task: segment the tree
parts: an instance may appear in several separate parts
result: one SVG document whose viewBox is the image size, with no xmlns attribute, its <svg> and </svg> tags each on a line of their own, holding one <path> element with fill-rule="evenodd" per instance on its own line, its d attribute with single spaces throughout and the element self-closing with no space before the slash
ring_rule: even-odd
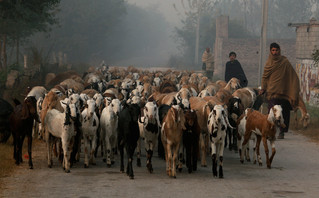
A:
<svg viewBox="0 0 319 198">
<path fill-rule="evenodd" d="M 197 12 L 190 12 L 185 12 L 185 18 L 181 20 L 183 26 L 175 28 L 175 38 L 179 45 L 179 49 L 183 52 L 183 58 L 188 65 L 193 64 L 193 55 L 195 52 L 195 39 L 196 35 L 195 33 L 197 24 Z M 204 49 L 207 47 L 213 47 L 214 45 L 216 33 L 216 25 L 217 7 L 219 7 L 221 2 L 219 1 L 214 1 L 214 4 L 206 4 L 208 5 L 201 13 L 200 21 L 199 28 L 200 26 L 199 41 L 199 49 Z M 234 20 L 230 20 L 229 30 L 229 36 L 235 38 L 243 38 L 251 36 L 251 35 L 243 26 L 239 21 Z"/>
<path fill-rule="evenodd" d="M 50 25 L 57 23 L 55 16 L 56 6 L 59 4 L 60 0 L 2 0 L 0 3 L 0 47 L 1 51 L 0 62 L 1 69 L 6 69 L 7 60 L 6 59 L 6 49 L 7 41 L 11 40 L 15 41 L 17 49 L 17 61 L 18 63 L 19 47 L 20 39 L 25 39 L 31 36 L 36 32 L 43 31 L 48 31 Z"/>
</svg>

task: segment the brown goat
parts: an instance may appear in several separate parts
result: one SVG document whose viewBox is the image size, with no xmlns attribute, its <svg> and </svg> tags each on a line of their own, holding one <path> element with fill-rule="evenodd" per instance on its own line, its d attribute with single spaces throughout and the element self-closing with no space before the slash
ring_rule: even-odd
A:
<svg viewBox="0 0 319 198">
<path fill-rule="evenodd" d="M 176 162 L 182 138 L 183 131 L 181 130 L 185 130 L 185 119 L 183 110 L 178 106 L 174 104 L 168 111 L 163 121 L 161 133 L 161 138 L 164 148 L 165 152 L 166 166 L 166 171 L 168 176 L 176 178 Z M 179 164 L 180 169 L 182 164 Z"/>
</svg>

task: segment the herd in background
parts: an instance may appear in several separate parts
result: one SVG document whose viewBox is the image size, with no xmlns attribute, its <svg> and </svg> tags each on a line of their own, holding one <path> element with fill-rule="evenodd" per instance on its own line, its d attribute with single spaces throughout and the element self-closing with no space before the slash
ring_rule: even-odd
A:
<svg viewBox="0 0 319 198">
<path fill-rule="evenodd" d="M 254 163 L 262 164 L 259 148 L 261 139 L 265 148 L 267 168 L 271 168 L 271 163 L 275 154 L 275 136 L 277 128 L 283 125 L 282 110 L 280 106 L 274 106 L 266 116 L 258 111 L 264 101 L 264 97 L 258 94 L 258 88 L 247 87 L 241 88 L 238 79 L 233 78 L 228 82 L 220 80 L 213 82 L 201 73 L 174 70 L 158 71 L 143 70 L 132 67 L 125 68 L 104 66 L 99 68 L 91 68 L 81 76 L 75 72 L 70 71 L 57 75 L 45 86 L 35 86 L 30 90 L 22 103 L 16 102 L 16 107 L 9 121 L 14 140 L 14 155 L 17 165 L 22 161 L 22 145 L 24 137 L 28 136 L 29 167 L 33 168 L 31 151 L 32 137 L 37 136 L 47 142 L 48 166 L 52 168 L 53 162 L 52 158 L 53 153 L 59 158 L 65 172 L 70 172 L 73 163 L 79 161 L 82 141 L 84 154 L 84 167 L 94 164 L 99 151 L 108 168 L 116 162 L 114 156 L 119 150 L 120 156 L 120 171 L 124 172 L 124 148 L 127 156 L 127 165 L 125 171 L 130 178 L 134 178 L 132 160 L 137 147 L 137 166 L 141 166 L 141 144 L 144 143 L 147 158 L 146 165 L 149 172 L 153 173 L 152 159 L 154 150 L 157 145 L 159 154 L 166 159 L 166 171 L 169 176 L 176 178 L 176 168 L 181 171 L 184 163 L 184 150 L 186 150 L 186 166 L 189 173 L 197 170 L 197 161 L 200 156 L 201 166 L 207 166 L 206 153 L 211 153 L 213 176 L 223 178 L 223 150 L 228 146 L 230 150 L 239 150 L 240 162 L 244 163 L 244 156 L 249 162 L 249 142 L 253 139 Z M 303 126 L 307 126 L 309 119 L 304 103 L 301 99 L 299 107 L 302 113 Z M 270 157 L 266 140 L 270 141 L 272 152 Z"/>
</svg>

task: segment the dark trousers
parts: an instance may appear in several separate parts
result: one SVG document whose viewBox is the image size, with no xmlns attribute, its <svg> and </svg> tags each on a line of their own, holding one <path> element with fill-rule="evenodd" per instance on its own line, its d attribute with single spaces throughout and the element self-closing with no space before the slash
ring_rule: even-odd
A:
<svg viewBox="0 0 319 198">
<path fill-rule="evenodd" d="M 215 72 L 211 71 L 207 71 L 206 69 L 205 74 L 206 72 L 206 77 L 210 79 L 211 80 L 213 80 L 213 73 Z"/>
<path fill-rule="evenodd" d="M 292 108 L 289 101 L 284 99 L 280 99 L 274 98 L 268 101 L 268 113 L 272 107 L 276 105 L 281 105 L 283 112 L 282 110 L 282 114 L 284 119 L 284 124 L 287 126 L 284 128 L 280 127 L 280 135 L 284 135 L 285 132 L 288 132 L 290 120 L 290 112 L 292 109 Z"/>
</svg>

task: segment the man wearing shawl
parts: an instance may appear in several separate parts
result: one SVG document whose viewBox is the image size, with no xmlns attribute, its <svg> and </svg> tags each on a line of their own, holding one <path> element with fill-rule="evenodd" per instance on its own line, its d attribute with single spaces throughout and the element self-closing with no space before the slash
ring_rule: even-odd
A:
<svg viewBox="0 0 319 198">
<path fill-rule="evenodd" d="M 280 46 L 276 43 L 272 43 L 270 46 L 270 53 L 268 59 L 264 68 L 264 72 L 262 78 L 260 94 L 265 93 L 268 100 L 268 108 L 270 111 L 270 108 L 277 104 L 282 106 L 284 122 L 286 126 L 285 128 L 281 128 L 277 139 L 284 139 L 284 132 L 288 132 L 290 116 L 290 111 L 294 107 L 298 105 L 299 95 L 300 90 L 299 79 L 297 74 L 292 66 L 286 57 L 280 54 Z"/>
<path fill-rule="evenodd" d="M 214 59 L 213 55 L 210 51 L 210 48 L 207 47 L 202 56 L 203 67 L 202 70 L 204 70 L 206 72 L 206 76 L 210 79 L 212 80 L 214 71 Z"/>
<path fill-rule="evenodd" d="M 236 59 L 236 53 L 234 52 L 230 52 L 229 54 L 230 62 L 229 60 L 226 64 L 225 73 L 225 81 L 227 82 L 232 78 L 234 77 L 240 80 L 240 83 L 241 87 L 245 87 L 248 85 L 248 81 L 244 72 L 239 61 L 237 60 Z"/>
</svg>

